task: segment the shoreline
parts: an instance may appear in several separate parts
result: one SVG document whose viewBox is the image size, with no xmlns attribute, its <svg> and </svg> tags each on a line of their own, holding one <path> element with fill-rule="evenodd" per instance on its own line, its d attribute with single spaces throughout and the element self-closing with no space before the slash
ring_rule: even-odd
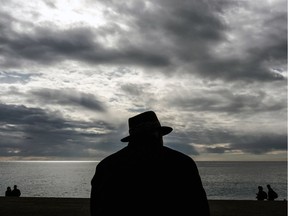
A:
<svg viewBox="0 0 288 216">
<path fill-rule="evenodd" d="M 63 216 L 73 215 L 76 216 L 90 216 L 89 211 L 90 203 L 89 205 L 90 198 L 75 198 L 31 197 L 0 197 L 0 215 L 3 216 Z M 276 201 L 268 201 L 246 200 L 209 200 L 211 216 L 259 216 L 287 216 L 287 201 L 282 200 Z"/>
</svg>

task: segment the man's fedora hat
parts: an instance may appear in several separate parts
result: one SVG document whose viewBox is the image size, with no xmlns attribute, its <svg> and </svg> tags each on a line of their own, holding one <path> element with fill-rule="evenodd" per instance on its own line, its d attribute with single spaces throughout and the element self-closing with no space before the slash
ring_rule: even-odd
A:
<svg viewBox="0 0 288 216">
<path fill-rule="evenodd" d="M 165 126 L 161 126 L 161 125 L 154 111 L 147 111 L 142 113 L 128 119 L 129 129 L 129 133 L 130 135 L 126 137 L 121 139 L 122 142 L 129 142 L 133 136 L 138 136 L 136 135 L 148 133 L 152 131 L 157 131 L 159 130 L 161 132 L 162 136 L 169 134 L 173 129 L 170 127 Z"/>
</svg>

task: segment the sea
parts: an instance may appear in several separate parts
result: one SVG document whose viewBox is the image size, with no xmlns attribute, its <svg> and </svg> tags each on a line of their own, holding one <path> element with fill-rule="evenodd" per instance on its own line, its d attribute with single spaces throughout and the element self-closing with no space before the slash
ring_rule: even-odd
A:
<svg viewBox="0 0 288 216">
<path fill-rule="evenodd" d="M 95 171 L 98 161 L 52 161 L 36 161 L 15 161 L 13 162 L 0 162 L 0 196 L 5 196 L 5 192 L 8 186 L 12 187 L 17 185 L 21 192 L 21 197 L 43 197 L 76 198 L 89 198 L 91 189 L 90 183 Z M 203 186 L 206 192 L 208 199 L 229 200 L 256 200 L 256 194 L 258 190 L 258 186 L 262 186 L 266 192 L 268 183 L 278 194 L 278 200 L 287 200 L 287 162 L 282 161 L 276 162 L 248 162 L 196 161 L 197 166 L 202 180 Z"/>
</svg>

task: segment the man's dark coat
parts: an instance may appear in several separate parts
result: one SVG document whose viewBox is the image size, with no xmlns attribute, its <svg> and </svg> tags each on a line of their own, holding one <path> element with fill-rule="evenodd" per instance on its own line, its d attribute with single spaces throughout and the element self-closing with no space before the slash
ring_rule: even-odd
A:
<svg viewBox="0 0 288 216">
<path fill-rule="evenodd" d="M 196 165 L 192 158 L 182 153 L 164 146 L 159 147 L 147 156 L 147 154 L 139 153 L 133 145 L 128 145 L 121 150 L 105 158 L 97 165 L 95 174 L 92 180 L 92 186 L 90 203 L 92 216 L 115 215 L 191 215 L 209 216 L 209 207 L 205 191 L 202 185 L 201 179 Z"/>
</svg>

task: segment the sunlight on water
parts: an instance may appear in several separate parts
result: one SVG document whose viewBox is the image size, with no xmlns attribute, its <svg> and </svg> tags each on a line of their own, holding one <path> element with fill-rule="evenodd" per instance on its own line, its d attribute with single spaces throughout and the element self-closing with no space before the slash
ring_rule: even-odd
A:
<svg viewBox="0 0 288 216">
<path fill-rule="evenodd" d="M 90 163 L 101 162 L 99 161 L 7 161 L 10 162 L 25 163 Z M 3 162 L 5 162 L 4 160 Z"/>
</svg>

